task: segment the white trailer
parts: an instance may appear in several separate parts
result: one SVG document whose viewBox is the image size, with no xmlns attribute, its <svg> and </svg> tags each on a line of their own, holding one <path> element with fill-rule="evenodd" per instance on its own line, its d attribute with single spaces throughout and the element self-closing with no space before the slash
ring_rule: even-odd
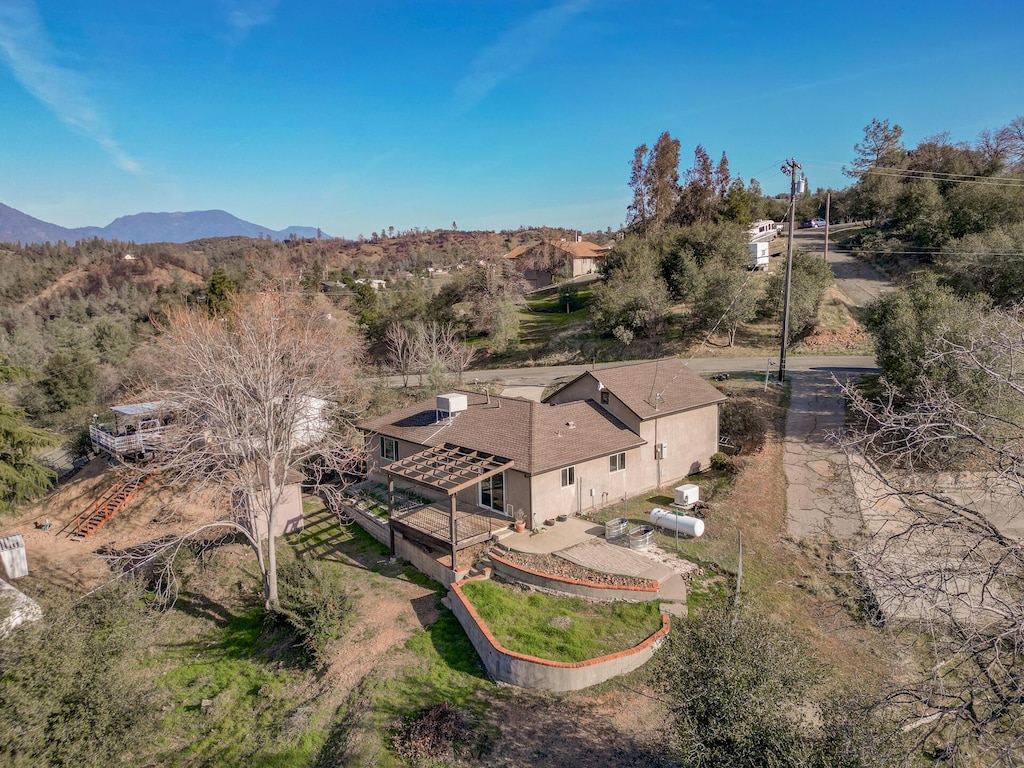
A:
<svg viewBox="0 0 1024 768">
<path fill-rule="evenodd" d="M 760 241 L 751 243 L 749 245 L 751 260 L 750 268 L 756 270 L 767 271 L 769 263 L 769 242 Z"/>
</svg>

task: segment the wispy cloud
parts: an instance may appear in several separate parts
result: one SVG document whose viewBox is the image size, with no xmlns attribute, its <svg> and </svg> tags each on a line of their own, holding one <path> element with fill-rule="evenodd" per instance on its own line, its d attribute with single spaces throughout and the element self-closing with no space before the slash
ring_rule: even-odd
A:
<svg viewBox="0 0 1024 768">
<path fill-rule="evenodd" d="M 252 29 L 270 23 L 273 19 L 278 0 L 228 0 L 226 7 L 226 16 L 231 32 L 231 42 L 237 43 L 244 39 Z"/>
<path fill-rule="evenodd" d="M 122 170 L 133 173 L 141 173 L 141 167 L 113 138 L 102 116 L 87 94 L 90 84 L 82 75 L 58 64 L 56 51 L 47 36 L 37 9 L 31 0 L 5 0 L 0 7 L 0 53 L 14 75 L 26 90 L 50 109 L 62 122 L 75 128 L 98 143 Z"/>
<path fill-rule="evenodd" d="M 533 13 L 501 34 L 493 43 L 482 50 L 471 64 L 468 72 L 456 86 L 453 96 L 456 108 L 463 112 L 473 108 L 503 81 L 525 68 L 548 48 L 570 22 L 587 8 L 592 0 L 566 0 L 550 8 Z"/>
</svg>

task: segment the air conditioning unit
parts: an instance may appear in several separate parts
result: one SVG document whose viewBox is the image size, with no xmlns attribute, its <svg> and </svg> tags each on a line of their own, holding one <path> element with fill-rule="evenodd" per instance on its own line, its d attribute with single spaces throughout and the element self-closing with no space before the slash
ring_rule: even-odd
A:
<svg viewBox="0 0 1024 768">
<path fill-rule="evenodd" d="M 689 507 L 695 504 L 699 501 L 699 486 L 692 484 L 685 484 L 674 489 L 674 506 L 683 507 Z"/>
<path fill-rule="evenodd" d="M 457 413 L 465 412 L 468 408 L 468 400 L 466 395 L 461 393 L 450 393 L 436 396 L 436 413 L 437 421 L 444 419 L 452 419 Z"/>
<path fill-rule="evenodd" d="M 659 460 L 668 459 L 668 445 L 664 442 L 660 442 L 655 445 L 655 459 Z"/>
</svg>

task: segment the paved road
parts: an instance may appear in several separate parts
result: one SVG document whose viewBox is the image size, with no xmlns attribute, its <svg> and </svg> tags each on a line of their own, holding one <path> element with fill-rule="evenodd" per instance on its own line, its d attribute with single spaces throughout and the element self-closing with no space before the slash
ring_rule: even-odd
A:
<svg viewBox="0 0 1024 768">
<path fill-rule="evenodd" d="M 850 538 L 861 529 L 862 520 L 847 459 L 837 448 L 836 439 L 844 433 L 845 405 L 838 387 L 824 365 L 815 370 L 800 370 L 787 361 L 791 384 L 791 398 L 787 414 L 783 461 L 787 479 L 787 521 L 789 534 L 798 537 L 827 535 L 837 538 Z M 849 300 L 854 309 L 861 309 L 880 295 L 894 288 L 884 275 L 830 245 L 828 260 L 833 270 L 837 287 Z M 794 236 L 796 248 L 819 253 L 824 252 L 824 229 L 800 230 Z M 833 369 L 836 378 L 841 382 L 861 372 Z"/>
<path fill-rule="evenodd" d="M 783 463 L 787 479 L 787 527 L 790 534 L 799 537 L 827 534 L 836 538 L 847 538 L 857 534 L 862 524 L 856 503 L 846 457 L 838 448 L 835 440 L 843 431 L 845 416 L 844 404 L 831 372 L 820 370 L 790 372 L 791 396 L 786 420 Z M 841 382 L 847 378 L 837 372 L 836 377 Z"/>
<path fill-rule="evenodd" d="M 829 247 L 828 261 L 832 268 L 837 289 L 844 294 L 855 308 L 862 308 L 882 294 L 895 288 L 887 277 L 869 265 L 857 259 L 848 252 L 839 249 L 833 242 Z M 794 250 L 804 250 L 816 253 L 824 253 L 824 229 L 798 230 L 794 235 Z"/>
<path fill-rule="evenodd" d="M 506 369 L 484 369 L 468 371 L 463 376 L 464 383 L 468 385 L 477 382 L 497 382 L 507 387 L 518 386 L 550 386 L 555 383 L 570 379 L 588 370 L 617 366 L 623 363 L 612 363 L 586 364 Z M 787 359 L 787 371 L 802 371 L 818 369 L 862 372 L 876 369 L 875 359 L 870 356 L 797 356 L 789 355 Z M 770 359 L 776 367 L 779 360 L 777 354 L 772 358 L 767 357 L 748 358 L 704 357 L 692 359 L 689 364 L 694 371 L 705 373 L 758 371 L 764 372 Z M 391 377 L 392 385 L 401 385 L 400 377 Z"/>
</svg>

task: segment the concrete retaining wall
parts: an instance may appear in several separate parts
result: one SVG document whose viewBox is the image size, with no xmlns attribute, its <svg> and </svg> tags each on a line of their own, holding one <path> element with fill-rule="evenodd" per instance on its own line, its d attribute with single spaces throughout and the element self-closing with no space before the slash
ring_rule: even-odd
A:
<svg viewBox="0 0 1024 768">
<path fill-rule="evenodd" d="M 390 535 L 390 527 L 387 520 L 369 512 L 363 510 L 353 504 L 343 501 L 339 502 L 340 508 L 354 520 L 375 539 L 390 549 L 391 544 Z"/>
<path fill-rule="evenodd" d="M 464 629 L 478 653 L 489 675 L 493 680 L 523 687 L 554 691 L 579 690 L 632 671 L 648 661 L 664 640 L 669 630 L 669 616 L 662 614 L 662 628 L 634 648 L 581 662 L 568 663 L 540 659 L 508 650 L 499 644 L 462 592 L 460 583 L 452 583 L 449 588 L 450 607 Z M 485 573 L 465 581 L 488 578 L 490 572 Z"/>
<path fill-rule="evenodd" d="M 396 533 L 395 538 L 395 555 L 409 562 L 421 572 L 441 584 L 447 585 L 465 578 L 470 570 L 464 567 L 454 571 L 438 560 L 437 556 L 427 551 L 418 543 L 408 540 Z M 391 545 L 390 523 L 385 519 L 360 509 L 354 505 L 342 502 L 341 506 L 346 513 L 375 539 L 390 549 Z"/>
<path fill-rule="evenodd" d="M 439 560 L 435 554 L 426 550 L 416 542 L 405 539 L 401 534 L 395 533 L 395 554 L 410 563 L 420 571 L 439 583 L 447 585 L 461 580 L 468 576 L 469 568 L 460 568 L 454 571 Z"/>
<path fill-rule="evenodd" d="M 586 582 L 536 571 L 504 559 L 492 550 L 488 556 L 494 565 L 494 573 L 506 579 L 530 585 L 549 591 L 600 601 L 617 601 L 644 602 L 656 599 L 660 586 L 656 580 L 645 580 L 647 585 L 634 587 Z"/>
</svg>

